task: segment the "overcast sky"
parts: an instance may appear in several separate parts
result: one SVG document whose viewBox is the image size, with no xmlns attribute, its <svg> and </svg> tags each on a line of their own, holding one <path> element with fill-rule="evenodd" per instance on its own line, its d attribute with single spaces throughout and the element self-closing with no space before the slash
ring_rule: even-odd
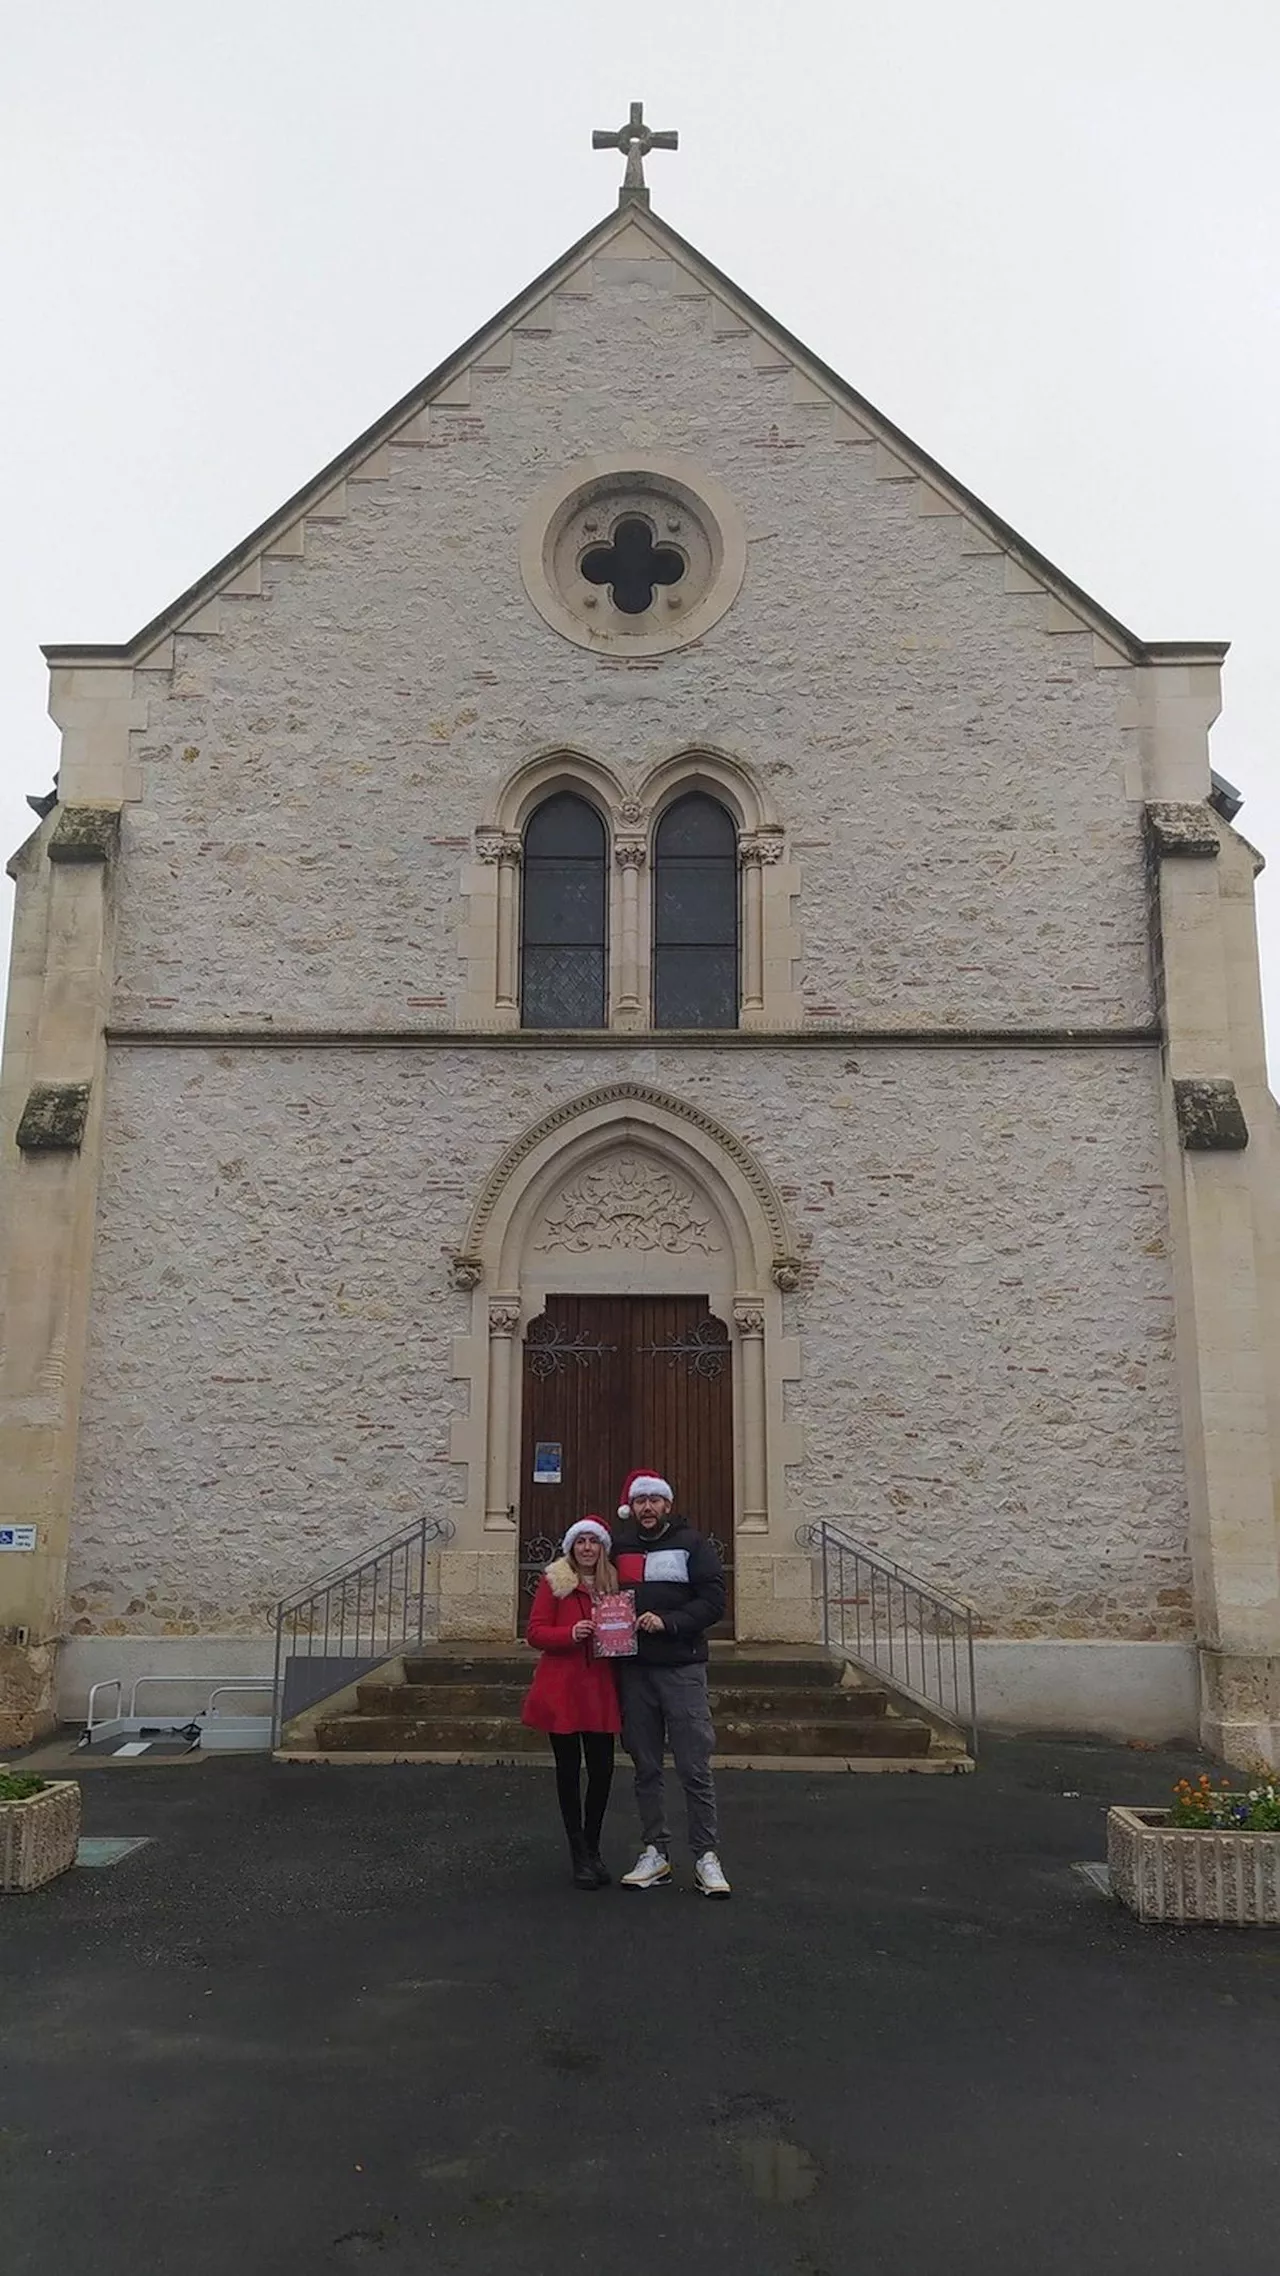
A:
<svg viewBox="0 0 1280 2276">
<path fill-rule="evenodd" d="M 1112 613 L 1147 638 L 1231 638 L 1214 763 L 1246 793 L 1239 827 L 1273 859 L 1259 892 L 1274 1071 L 1280 1064 L 1280 639 L 1277 635 L 1280 11 L 1273 0 L 1081 0 L 1051 11 L 1011 0 L 655 0 L 624 8 L 555 0 L 222 0 L 210 11 L 156 0 L 0 0 L 0 290 L 7 539 L 0 560 L 0 838 L 10 851 L 33 823 L 24 796 L 48 788 L 57 759 L 39 642 L 127 638 L 615 204 L 621 161 L 590 150 L 591 129 L 619 125 L 633 97 L 682 144 L 648 163 L 655 208 Z"/>
</svg>

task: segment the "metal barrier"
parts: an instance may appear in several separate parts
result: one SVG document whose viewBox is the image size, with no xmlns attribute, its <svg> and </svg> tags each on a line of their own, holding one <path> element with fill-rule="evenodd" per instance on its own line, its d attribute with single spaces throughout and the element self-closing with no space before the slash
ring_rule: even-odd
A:
<svg viewBox="0 0 1280 2276">
<path fill-rule="evenodd" d="M 972 1610 L 906 1569 L 859 1542 L 829 1519 L 797 1527 L 797 1542 L 819 1556 L 824 1644 L 831 1650 L 882 1676 L 928 1712 L 966 1732 L 970 1752 L 976 1757 L 978 1741 Z"/>
<path fill-rule="evenodd" d="M 276 1636 L 272 1729 L 273 1744 L 278 1743 L 284 1712 L 285 1677 L 289 1662 L 312 1660 L 330 1661 L 336 1675 L 331 1690 L 402 1649 L 423 1644 L 435 1605 L 430 1573 L 432 1551 L 452 1538 L 456 1528 L 449 1518 L 424 1518 L 278 1602 L 271 1617 Z"/>
<path fill-rule="evenodd" d="M 173 1672 L 163 1674 L 144 1674 L 133 1679 L 126 1703 L 123 1677 L 98 1679 L 89 1689 L 86 1719 L 78 1745 L 85 1748 L 107 1737 L 135 1737 L 142 1734 L 173 1735 L 221 1721 L 226 1726 L 234 1722 L 248 1744 L 267 1743 L 251 1727 L 260 1723 L 269 1730 L 271 1716 L 253 1717 L 218 1716 L 214 1702 L 228 1694 L 271 1693 L 271 1678 L 223 1677 Z M 147 1688 L 170 1694 L 177 1690 L 203 1693 L 202 1704 L 176 1713 L 171 1707 L 144 1711 L 139 1695 Z M 108 1690 L 114 1693 L 113 1711 L 107 1715 L 98 1714 L 98 1696 Z"/>
</svg>

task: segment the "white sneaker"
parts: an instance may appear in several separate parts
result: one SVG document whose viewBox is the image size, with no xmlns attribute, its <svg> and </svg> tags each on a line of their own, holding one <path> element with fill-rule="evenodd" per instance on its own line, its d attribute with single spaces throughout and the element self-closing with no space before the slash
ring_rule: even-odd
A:
<svg viewBox="0 0 1280 2276">
<path fill-rule="evenodd" d="M 656 1847 L 649 1845 L 642 1852 L 633 1869 L 621 1877 L 621 1886 L 633 1888 L 646 1889 L 661 1885 L 671 1880 L 671 1867 L 668 1859 Z"/>
<path fill-rule="evenodd" d="M 708 1851 L 695 1864 L 695 1877 L 698 1888 L 703 1895 L 715 1898 L 728 1898 L 731 1894 L 731 1888 L 715 1853 Z"/>
</svg>

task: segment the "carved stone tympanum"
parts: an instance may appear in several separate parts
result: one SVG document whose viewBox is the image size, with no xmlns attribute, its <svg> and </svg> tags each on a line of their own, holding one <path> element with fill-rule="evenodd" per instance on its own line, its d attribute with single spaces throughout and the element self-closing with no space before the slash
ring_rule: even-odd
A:
<svg viewBox="0 0 1280 2276">
<path fill-rule="evenodd" d="M 660 1164 L 637 1154 L 621 1153 L 580 1173 L 551 1201 L 536 1245 L 541 1251 L 564 1250 L 579 1254 L 596 1249 L 651 1250 L 673 1255 L 717 1250 L 721 1244 L 710 1212 L 696 1197 L 693 1190 Z"/>
</svg>

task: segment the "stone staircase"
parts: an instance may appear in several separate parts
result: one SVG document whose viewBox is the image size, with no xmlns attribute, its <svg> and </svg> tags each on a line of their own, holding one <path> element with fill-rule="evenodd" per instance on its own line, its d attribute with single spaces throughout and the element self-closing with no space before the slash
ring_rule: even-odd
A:
<svg viewBox="0 0 1280 2276">
<path fill-rule="evenodd" d="M 889 1687 L 811 1646 L 712 1643 L 709 1675 L 717 1739 L 717 1767 L 930 1772 L 972 1769 L 960 1735 L 927 1719 Z M 287 1725 L 279 1753 L 283 1759 L 492 1763 L 547 1758 L 547 1739 L 518 1720 L 533 1668 L 533 1655 L 521 1645 L 425 1646 L 381 1667 Z"/>
</svg>

